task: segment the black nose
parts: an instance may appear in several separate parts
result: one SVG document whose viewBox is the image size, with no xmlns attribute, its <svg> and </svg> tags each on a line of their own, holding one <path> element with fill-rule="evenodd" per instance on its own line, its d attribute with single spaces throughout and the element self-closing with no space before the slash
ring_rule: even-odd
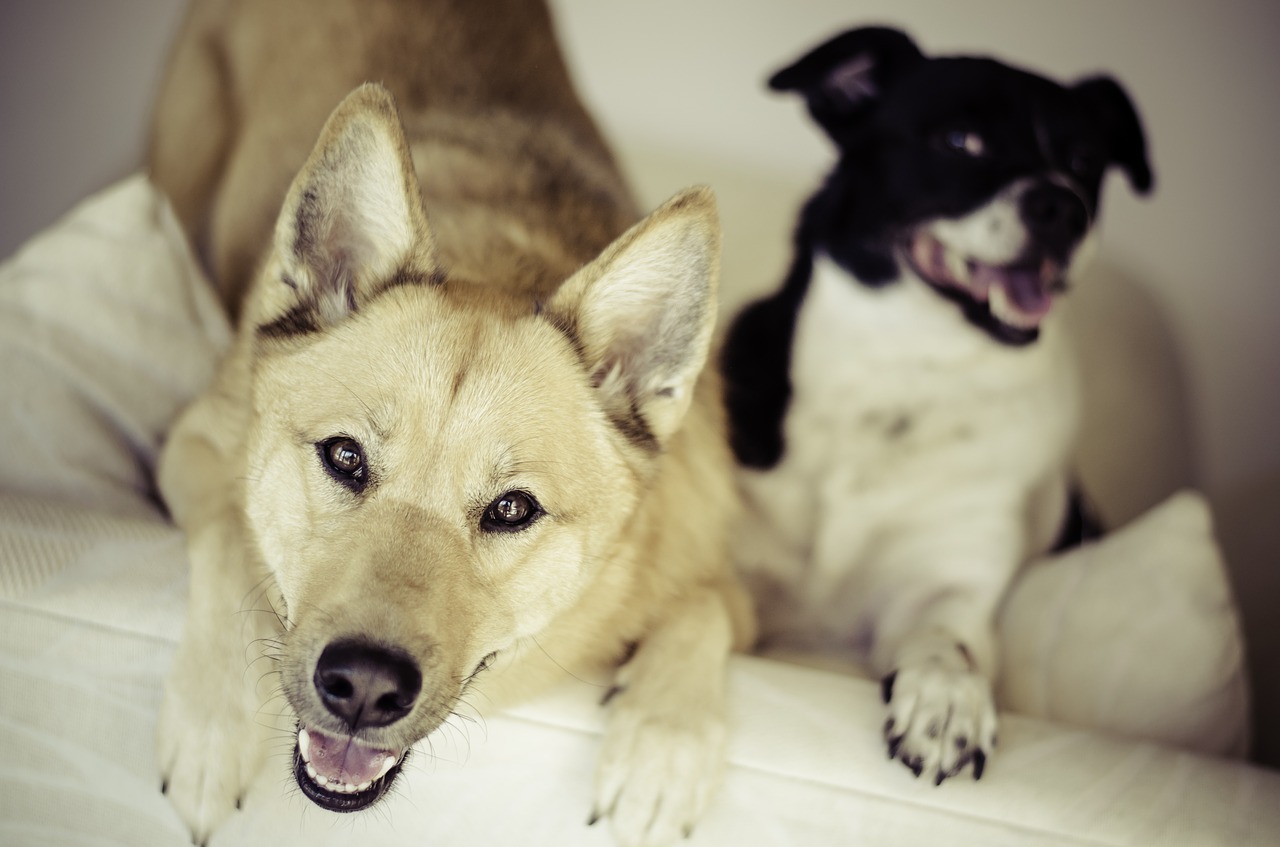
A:
<svg viewBox="0 0 1280 847">
<path fill-rule="evenodd" d="M 386 726 L 400 719 L 410 712 L 421 689 L 422 677 L 416 663 L 404 653 L 364 642 L 348 640 L 332 643 L 325 648 L 317 664 L 313 680 L 315 688 L 327 709 L 347 724 L 353 732 L 361 728 Z"/>
<path fill-rule="evenodd" d="M 1047 184 L 1034 187 L 1023 194 L 1020 203 L 1020 212 L 1022 219 L 1039 245 L 1052 251 L 1062 252 L 1071 249 L 1083 236 L 1088 228 L 1090 213 L 1084 202 L 1075 192 L 1058 185 Z"/>
</svg>

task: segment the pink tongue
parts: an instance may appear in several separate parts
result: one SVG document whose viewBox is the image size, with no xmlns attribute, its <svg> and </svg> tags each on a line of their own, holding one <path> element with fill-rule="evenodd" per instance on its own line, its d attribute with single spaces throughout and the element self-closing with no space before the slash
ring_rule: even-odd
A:
<svg viewBox="0 0 1280 847">
<path fill-rule="evenodd" d="M 359 743 L 348 737 L 338 737 L 313 729 L 308 729 L 309 743 L 309 761 L 318 774 L 324 776 L 328 781 L 358 785 L 372 781 L 380 774 L 387 758 L 398 758 L 397 751 L 373 748 Z"/>
<path fill-rule="evenodd" d="M 1052 304 L 1052 299 L 1038 269 L 1028 268 L 1003 268 L 981 265 L 975 270 L 973 282 L 985 289 L 998 285 L 1003 289 L 1011 305 L 1021 314 L 1029 319 L 1039 320 L 1048 312 Z"/>
<path fill-rule="evenodd" d="M 1051 299 L 1042 282 L 1041 275 L 1038 270 L 1027 269 L 1005 270 L 1004 289 L 1009 298 L 1019 311 L 1028 315 L 1041 315 L 1049 309 Z"/>
</svg>

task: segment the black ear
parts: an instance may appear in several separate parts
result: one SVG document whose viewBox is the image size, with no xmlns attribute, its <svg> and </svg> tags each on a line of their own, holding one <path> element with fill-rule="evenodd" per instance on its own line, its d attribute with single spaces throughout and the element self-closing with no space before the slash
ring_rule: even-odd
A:
<svg viewBox="0 0 1280 847">
<path fill-rule="evenodd" d="M 1138 114 L 1126 92 L 1114 79 L 1106 76 L 1088 78 L 1074 86 L 1073 91 L 1084 105 L 1087 113 L 1092 115 L 1102 129 L 1108 148 L 1109 161 L 1124 170 L 1133 188 L 1143 195 L 1151 190 L 1154 180 L 1148 158 L 1146 139 Z"/>
<path fill-rule="evenodd" d="M 819 46 L 789 66 L 775 73 L 768 82 L 770 88 L 777 91 L 795 91 L 805 97 L 811 116 L 839 143 L 844 135 L 897 79 L 924 61 L 924 56 L 912 40 L 900 30 L 881 27 L 868 27 L 848 31 Z"/>
</svg>

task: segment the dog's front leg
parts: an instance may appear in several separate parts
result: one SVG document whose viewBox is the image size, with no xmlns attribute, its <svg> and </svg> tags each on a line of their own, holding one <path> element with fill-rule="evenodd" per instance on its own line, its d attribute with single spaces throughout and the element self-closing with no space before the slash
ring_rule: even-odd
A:
<svg viewBox="0 0 1280 847">
<path fill-rule="evenodd" d="M 890 758 L 897 758 L 918 776 L 925 774 L 939 784 L 972 764 L 973 777 L 980 778 L 996 742 L 997 720 L 992 684 L 999 667 L 993 627 L 996 610 L 1016 566 L 1021 547 L 1017 528 L 1011 524 L 983 526 L 974 520 L 953 535 L 932 526 L 905 531 L 878 559 L 871 596 L 877 606 L 869 615 L 875 621 L 871 665 L 882 677 L 882 693 L 888 712 L 883 731 Z"/>
<path fill-rule="evenodd" d="M 261 762 L 270 733 L 268 717 L 262 714 L 263 691 L 276 687 L 272 663 L 263 657 L 282 628 L 267 593 L 269 585 L 249 547 L 225 455 L 195 430 L 206 417 L 197 405 L 174 432 L 161 464 L 160 484 L 168 503 L 186 532 L 190 567 L 189 599 L 185 624 L 167 680 L 157 730 L 157 749 L 163 789 L 198 842 L 203 843 L 220 821 L 235 809 Z"/>
<path fill-rule="evenodd" d="M 615 835 L 624 847 L 659 846 L 688 835 L 703 813 L 721 775 L 727 741 L 725 701 L 726 665 L 732 642 L 730 615 L 719 592 L 705 590 L 668 606 L 665 616 L 637 647 L 632 658 L 620 669 L 607 700 L 611 710 L 597 775 L 596 804 L 590 822 L 609 815 Z"/>
<path fill-rule="evenodd" d="M 187 543 L 192 571 L 186 623 L 166 683 L 157 732 L 157 746 L 164 791 L 191 830 L 195 843 L 203 843 L 217 825 L 239 805 L 243 794 L 260 765 L 269 735 L 268 719 L 261 715 L 260 687 L 274 687 L 273 668 L 262 657 L 264 640 L 279 632 L 270 610 L 249 608 L 262 587 L 245 566 L 242 532 L 232 513 L 194 532 Z"/>
</svg>

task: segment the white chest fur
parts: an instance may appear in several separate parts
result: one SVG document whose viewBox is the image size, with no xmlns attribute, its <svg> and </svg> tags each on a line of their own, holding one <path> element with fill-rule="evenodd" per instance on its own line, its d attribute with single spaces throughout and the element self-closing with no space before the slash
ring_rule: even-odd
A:
<svg viewBox="0 0 1280 847">
<path fill-rule="evenodd" d="M 990 558 L 995 570 L 1008 570 L 1052 540 L 1062 508 L 1063 470 L 1077 415 L 1072 359 L 1051 314 L 1037 343 L 1018 348 L 998 344 L 963 319 L 958 307 L 910 276 L 879 290 L 860 285 L 830 260 L 818 256 L 810 288 L 797 320 L 791 374 L 793 394 L 784 427 L 787 452 L 774 470 L 742 473 L 750 513 L 738 536 L 737 559 L 757 585 L 765 634 L 797 644 L 854 647 L 875 627 L 879 593 L 910 568 L 981 568 L 972 562 Z M 965 562 L 950 562 L 950 548 L 977 549 Z M 916 550 L 907 564 L 897 552 L 908 537 Z M 937 551 L 929 551 L 929 539 L 936 537 Z"/>
</svg>

